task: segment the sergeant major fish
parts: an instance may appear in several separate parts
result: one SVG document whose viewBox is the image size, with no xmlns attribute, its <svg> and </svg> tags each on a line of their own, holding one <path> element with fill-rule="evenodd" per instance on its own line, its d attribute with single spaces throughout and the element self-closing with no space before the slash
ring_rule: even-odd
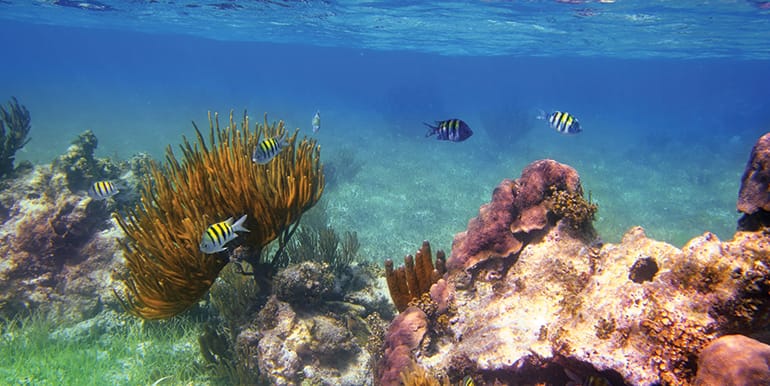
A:
<svg viewBox="0 0 770 386">
<path fill-rule="evenodd" d="M 312 127 L 313 133 L 315 133 L 319 131 L 321 126 L 321 122 L 320 111 L 316 111 L 316 112 L 312 120 Z"/>
<path fill-rule="evenodd" d="M 252 161 L 258 164 L 265 164 L 271 161 L 275 156 L 279 154 L 282 149 L 288 145 L 288 140 L 283 136 L 281 137 L 276 137 L 265 139 L 258 144 L 252 154 Z"/>
<path fill-rule="evenodd" d="M 116 186 L 110 181 L 97 181 L 90 186 L 88 190 L 88 194 L 92 199 L 99 200 L 104 200 L 117 194 L 120 192 Z"/>
<path fill-rule="evenodd" d="M 576 134 L 582 131 L 580 124 L 576 118 L 571 114 L 567 112 L 556 111 L 546 115 L 543 111 L 538 118 L 547 120 L 552 128 L 563 134 Z"/>
<path fill-rule="evenodd" d="M 459 119 L 447 119 L 449 120 L 437 121 L 435 126 L 427 123 L 424 123 L 429 129 L 425 136 L 428 137 L 436 134 L 437 140 L 445 140 L 455 142 L 461 142 L 472 136 L 473 132 L 469 126 L 463 121 Z"/>
<path fill-rule="evenodd" d="M 211 225 L 204 231 L 200 245 L 201 252 L 209 254 L 225 251 L 226 249 L 224 245 L 239 236 L 235 232 L 248 232 L 250 231 L 242 226 L 248 215 L 244 215 L 233 224 L 233 218 L 231 217 L 224 221 L 216 223 Z"/>
</svg>

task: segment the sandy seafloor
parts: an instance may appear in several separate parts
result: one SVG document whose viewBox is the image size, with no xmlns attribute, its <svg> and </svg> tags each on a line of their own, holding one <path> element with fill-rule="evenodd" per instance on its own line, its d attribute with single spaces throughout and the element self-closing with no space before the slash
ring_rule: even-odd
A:
<svg viewBox="0 0 770 386">
<path fill-rule="evenodd" d="M 65 151 L 70 141 L 86 128 L 94 131 L 99 140 L 98 155 L 125 158 L 139 151 L 161 158 L 166 144 L 179 145 L 182 135 L 193 136 L 191 119 L 205 127 L 206 111 L 248 110 L 252 119 L 260 119 L 264 112 L 311 136 L 310 121 L 317 108 L 322 112 L 322 130 L 315 135 L 322 147 L 322 160 L 336 168 L 337 177 L 324 193 L 331 225 L 340 231 L 357 231 L 363 256 L 378 260 L 412 253 L 424 239 L 448 251 L 454 234 L 463 230 L 502 178 L 517 178 L 524 166 L 535 160 L 548 157 L 575 167 L 600 209 L 595 226 L 604 240 L 616 243 L 630 226 L 643 225 L 651 237 L 680 245 L 709 229 L 725 240 L 732 236 L 738 216 L 734 209 L 741 176 L 754 141 L 770 127 L 769 92 L 760 85 L 770 83 L 766 62 L 715 60 L 664 60 L 648 59 L 463 57 L 216 41 L 184 37 L 0 23 L 5 41 L 6 60 L 0 61 L 0 100 L 16 96 L 32 114 L 32 140 L 17 157 L 44 164 Z M 464 143 L 447 143 L 424 137 L 423 121 L 461 117 L 476 131 L 474 136 Z M 579 118 L 585 131 L 575 136 L 560 135 L 535 118 L 539 110 L 565 109 Z"/>
</svg>

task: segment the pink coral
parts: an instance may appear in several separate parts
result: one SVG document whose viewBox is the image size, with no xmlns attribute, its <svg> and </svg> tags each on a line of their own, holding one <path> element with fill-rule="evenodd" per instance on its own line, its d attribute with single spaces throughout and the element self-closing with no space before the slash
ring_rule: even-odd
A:
<svg viewBox="0 0 770 386">
<path fill-rule="evenodd" d="M 469 221 L 467 230 L 456 235 L 453 242 L 451 256 L 447 263 L 448 270 L 467 269 L 491 257 L 507 258 L 517 254 L 529 240 L 532 232 L 544 229 L 548 222 L 548 210 L 545 200 L 550 193 L 549 189 L 554 186 L 556 189 L 583 194 L 578 173 L 571 167 L 552 160 L 540 160 L 532 163 L 523 170 L 520 178 L 515 181 L 505 179 L 494 190 L 491 202 L 482 206 L 479 211 L 479 215 Z"/>
<path fill-rule="evenodd" d="M 391 385 L 400 385 L 400 373 L 409 367 L 414 361 L 412 352 L 419 347 L 427 331 L 428 325 L 427 315 L 421 310 L 414 306 L 410 306 L 395 318 L 388 329 L 385 339 L 385 351 L 379 368 L 378 377 L 380 381 L 380 385 L 386 386 Z"/>
<path fill-rule="evenodd" d="M 472 266 L 493 254 L 498 256 L 507 257 L 520 251 L 522 244 L 510 231 L 510 225 L 514 219 L 512 211 L 514 198 L 513 196 L 514 182 L 506 178 L 494 190 L 491 202 L 482 206 L 479 211 L 479 215 L 469 221 L 467 230 L 456 235 L 452 245 L 452 252 L 450 258 L 447 262 L 447 269 L 451 271 Z"/>
<path fill-rule="evenodd" d="M 727 335 L 714 340 L 702 350 L 698 359 L 698 372 L 693 384 L 697 386 L 716 385 L 770 385 L 770 346 L 753 339 L 739 335 Z"/>
</svg>

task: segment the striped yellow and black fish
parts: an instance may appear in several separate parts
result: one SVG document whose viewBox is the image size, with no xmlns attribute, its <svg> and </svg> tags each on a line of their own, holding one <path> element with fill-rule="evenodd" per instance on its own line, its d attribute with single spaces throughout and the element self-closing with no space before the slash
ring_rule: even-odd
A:
<svg viewBox="0 0 770 386">
<path fill-rule="evenodd" d="M 576 134 L 582 131 L 579 121 L 571 114 L 567 112 L 556 111 L 547 115 L 543 114 L 540 118 L 548 120 L 550 126 L 557 131 L 563 134 Z"/>
<path fill-rule="evenodd" d="M 425 136 L 428 137 L 436 134 L 437 140 L 445 140 L 455 142 L 461 142 L 467 139 L 473 135 L 473 132 L 469 126 L 463 121 L 459 119 L 447 119 L 449 120 L 437 121 L 435 122 L 435 126 L 427 123 L 424 123 L 429 129 Z"/>
<path fill-rule="evenodd" d="M 97 181 L 90 186 L 88 190 L 88 195 L 92 198 L 98 200 L 104 200 L 115 195 L 119 193 L 119 191 L 116 186 L 112 182 L 108 181 Z"/>
<path fill-rule="evenodd" d="M 224 246 L 227 243 L 233 240 L 238 236 L 235 232 L 248 232 L 250 231 L 242 226 L 248 215 L 244 215 L 234 223 L 232 217 L 224 221 L 210 225 L 205 231 L 202 236 L 200 247 L 201 252 L 211 254 L 227 250 Z"/>
<path fill-rule="evenodd" d="M 472 377 L 470 376 L 465 376 L 462 381 L 461 386 L 475 386 L 475 383 Z"/>
<path fill-rule="evenodd" d="M 285 137 L 276 137 L 265 139 L 258 144 L 252 154 L 252 161 L 259 164 L 265 164 L 271 161 L 275 156 L 279 154 L 282 149 L 288 145 L 288 141 Z"/>
</svg>

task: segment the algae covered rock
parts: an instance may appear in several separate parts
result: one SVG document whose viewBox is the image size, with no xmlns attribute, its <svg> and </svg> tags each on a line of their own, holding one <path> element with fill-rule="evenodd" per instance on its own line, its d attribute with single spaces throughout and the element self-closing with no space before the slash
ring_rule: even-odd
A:
<svg viewBox="0 0 770 386">
<path fill-rule="evenodd" d="M 761 332 L 770 327 L 770 232 L 737 232 L 731 241 L 722 241 L 709 231 L 693 239 L 682 248 L 648 238 L 641 226 L 630 229 L 619 243 L 612 244 L 591 238 L 592 232 L 577 231 L 567 216 L 546 223 L 537 236 L 524 239 L 519 252 L 502 254 L 486 253 L 494 259 L 479 260 L 478 249 L 460 248 L 453 250 L 445 280 L 452 289 L 455 311 L 444 333 L 433 331 L 438 337 L 430 345 L 411 346 L 406 357 L 433 374 L 446 374 L 453 382 L 471 374 L 477 384 L 564 384 L 599 377 L 613 384 L 648 385 L 689 385 L 695 380 L 698 356 L 710 342 L 723 335 L 739 332 L 746 334 Z M 501 227 L 494 221 L 470 222 L 469 229 L 457 236 L 467 243 L 472 231 L 477 235 L 492 234 Z M 389 367 L 387 361 L 379 379 L 393 383 L 393 374 L 405 370 L 403 362 Z M 480 218 L 510 220 L 500 208 L 503 217 L 484 214 L 489 205 L 482 208 Z M 400 317 L 390 327 L 391 331 L 409 330 Z M 537 191 L 524 186 L 521 179 L 515 189 Z M 505 181 L 495 190 L 511 188 Z"/>
<path fill-rule="evenodd" d="M 0 201 L 7 208 L 0 229 L 0 253 L 4 258 L 0 268 L 0 315 L 8 318 L 33 312 L 40 312 L 59 322 L 77 322 L 94 316 L 107 305 L 116 306 L 111 287 L 112 281 L 112 270 L 119 266 L 120 253 L 116 241 L 120 234 L 116 226 L 111 220 L 107 206 L 84 195 L 73 194 L 66 186 L 63 175 L 55 173 L 47 166 L 38 166 L 32 172 L 4 182 L 8 186 L 0 194 Z"/>
<path fill-rule="evenodd" d="M 108 158 L 96 158 L 95 153 L 98 143 L 96 136 L 91 130 L 86 130 L 77 137 L 72 143 L 65 154 L 58 157 L 53 163 L 53 170 L 64 174 L 69 187 L 72 191 L 86 190 L 90 184 L 97 180 L 112 179 L 117 179 L 120 174 L 120 170 L 119 165 Z"/>
<path fill-rule="evenodd" d="M 369 364 L 370 355 L 362 346 L 364 342 L 356 338 L 351 331 L 351 321 L 342 313 L 298 313 L 287 303 L 271 297 L 259 313 L 253 323 L 242 330 L 236 339 L 236 353 L 244 368 L 258 370 L 272 385 L 327 384 L 354 385 L 371 385 L 373 378 Z"/>
<path fill-rule="evenodd" d="M 334 276 L 328 265 L 310 261 L 306 261 L 301 263 L 288 266 L 277 273 L 273 280 L 273 291 L 278 299 L 299 306 L 313 306 L 313 304 L 328 297 L 334 288 Z"/>
</svg>

